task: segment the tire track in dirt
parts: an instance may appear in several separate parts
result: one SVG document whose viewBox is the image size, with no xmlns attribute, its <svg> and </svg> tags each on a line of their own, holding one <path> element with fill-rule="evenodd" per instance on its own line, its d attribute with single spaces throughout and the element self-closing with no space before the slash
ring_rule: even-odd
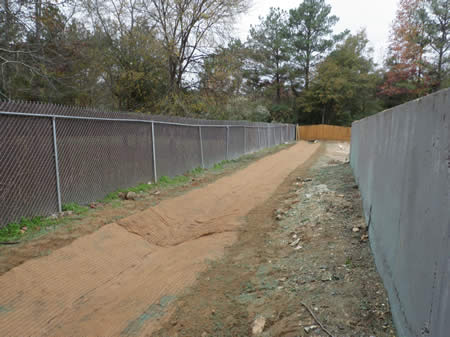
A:
<svg viewBox="0 0 450 337">
<path fill-rule="evenodd" d="M 164 314 L 164 310 L 171 298 L 195 281 L 198 273 L 206 268 L 205 260 L 218 258 L 223 255 L 224 249 L 235 241 L 244 216 L 252 209 L 269 198 L 283 180 L 317 150 L 318 145 L 300 142 L 294 146 L 262 159 L 231 175 L 222 178 L 211 184 L 175 198 L 165 200 L 156 206 L 104 227 L 94 233 L 83 237 L 45 257 L 29 261 L 0 276 L 0 336 L 132 336 L 152 332 L 152 320 Z"/>
</svg>

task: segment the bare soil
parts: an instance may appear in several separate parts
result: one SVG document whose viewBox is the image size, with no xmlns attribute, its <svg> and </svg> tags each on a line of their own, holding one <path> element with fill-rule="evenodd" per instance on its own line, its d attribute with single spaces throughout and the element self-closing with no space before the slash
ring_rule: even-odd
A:
<svg viewBox="0 0 450 337">
<path fill-rule="evenodd" d="M 268 149 L 252 154 L 244 156 L 238 160 L 227 163 L 222 168 L 207 170 L 199 175 L 192 176 L 189 182 L 185 184 L 152 190 L 147 193 L 141 193 L 135 201 L 120 200 L 104 203 L 96 203 L 96 208 L 89 210 L 87 214 L 73 215 L 63 219 L 60 225 L 42 230 L 35 234 L 27 237 L 18 245 L 0 245 L 0 275 L 21 264 L 31 259 L 49 255 L 54 251 L 70 244 L 75 240 L 98 230 L 103 226 L 113 223 L 133 214 L 140 212 L 158 204 L 164 200 L 184 194 L 194 189 L 201 188 L 221 178 L 229 175 L 247 166 L 257 160 L 291 146 L 290 144 Z"/>
<path fill-rule="evenodd" d="M 273 220 L 271 212 L 266 213 L 267 201 L 291 172 L 304 163 L 317 151 L 320 145 L 300 142 L 293 146 L 257 161 L 231 175 L 226 175 L 211 183 L 177 196 L 163 200 L 148 209 L 149 203 L 124 204 L 135 214 L 123 217 L 124 213 L 118 211 L 117 219 L 105 225 L 111 215 L 96 213 L 99 218 L 86 231 L 92 233 L 76 238 L 78 231 L 60 246 L 51 236 L 45 235 L 46 239 L 32 240 L 31 247 L 47 241 L 54 250 L 38 258 L 23 257 L 15 266 L 0 277 L 0 326 L 2 336 L 146 336 L 161 328 L 178 329 L 193 337 L 197 328 L 203 333 L 198 308 L 192 307 L 186 312 L 186 316 L 196 320 L 188 328 L 168 320 L 169 314 L 182 307 L 183 300 L 176 301 L 185 288 L 194 284 L 198 275 L 208 267 L 215 268 L 215 261 L 224 255 L 226 248 L 236 242 L 239 232 L 245 240 L 247 233 L 253 233 L 255 242 L 260 240 L 259 235 L 269 235 L 267 223 Z M 242 264 L 251 267 L 257 260 L 243 249 Z M 194 296 L 206 303 L 213 299 L 205 287 L 205 293 L 201 292 Z M 217 298 L 228 292 L 219 290 L 215 293 Z M 254 246 L 258 251 L 264 246 Z M 263 212 L 258 205 L 265 205 Z M 237 247 L 243 245 L 240 239 Z M 228 287 L 236 285 L 231 282 Z"/>
<path fill-rule="evenodd" d="M 366 228 L 362 213 L 360 196 L 347 160 L 348 144 L 328 143 L 305 163 L 294 171 L 267 201 L 260 204 L 249 212 L 235 244 L 227 249 L 223 258 L 210 263 L 210 267 L 199 275 L 196 283 L 173 303 L 170 316 L 159 317 L 161 328 L 151 336 L 318 336 L 395 336 L 388 300 L 380 278 L 376 270 L 369 246 Z"/>
</svg>

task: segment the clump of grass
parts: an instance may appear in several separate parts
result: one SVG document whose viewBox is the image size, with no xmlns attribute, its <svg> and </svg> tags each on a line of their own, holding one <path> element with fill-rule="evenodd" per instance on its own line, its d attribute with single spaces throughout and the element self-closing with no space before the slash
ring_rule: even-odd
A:
<svg viewBox="0 0 450 337">
<path fill-rule="evenodd" d="M 204 173 L 205 169 L 201 168 L 202 167 L 198 167 L 196 168 L 192 170 L 191 169 L 191 173 L 190 171 L 191 175 L 195 175 L 193 176 L 198 175 Z"/>
<path fill-rule="evenodd" d="M 223 169 L 225 165 L 236 161 L 230 160 L 224 160 L 220 162 L 215 164 L 213 167 L 213 170 L 221 170 Z"/>
<path fill-rule="evenodd" d="M 48 218 L 37 216 L 39 217 L 27 218 L 23 218 L 18 222 L 12 223 L 5 226 L 0 229 L 0 242 L 13 242 L 21 240 L 25 235 L 29 235 L 30 233 L 34 233 L 46 228 L 54 226 L 58 223 L 58 219 Z"/>
<path fill-rule="evenodd" d="M 76 214 L 81 214 L 85 213 L 90 209 L 86 206 L 82 206 L 76 203 L 70 203 L 62 206 L 62 211 L 71 211 Z"/>
<path fill-rule="evenodd" d="M 173 186 L 182 184 L 186 183 L 190 180 L 188 176 L 184 175 L 180 175 L 172 178 L 165 176 L 160 177 L 157 185 L 164 187 Z"/>
</svg>

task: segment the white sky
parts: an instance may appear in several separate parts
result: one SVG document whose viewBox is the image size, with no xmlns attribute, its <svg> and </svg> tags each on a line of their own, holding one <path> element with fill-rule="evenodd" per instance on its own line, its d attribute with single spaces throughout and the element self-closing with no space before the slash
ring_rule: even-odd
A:
<svg viewBox="0 0 450 337">
<path fill-rule="evenodd" d="M 337 33 L 349 28 L 352 33 L 356 33 L 360 28 L 366 28 L 367 34 L 371 44 L 374 49 L 374 58 L 377 63 L 381 64 L 386 50 L 391 24 L 394 19 L 397 6 L 398 0 L 326 0 L 327 4 L 331 5 L 333 14 L 339 17 L 339 21 L 335 28 Z M 269 12 L 269 7 L 279 7 L 286 10 L 298 7 L 302 0 L 280 0 L 276 1 L 266 0 L 253 0 L 253 4 L 248 13 L 240 18 L 236 25 L 237 35 L 244 41 L 246 40 L 250 26 L 258 24 L 258 16 L 266 16 Z"/>
</svg>

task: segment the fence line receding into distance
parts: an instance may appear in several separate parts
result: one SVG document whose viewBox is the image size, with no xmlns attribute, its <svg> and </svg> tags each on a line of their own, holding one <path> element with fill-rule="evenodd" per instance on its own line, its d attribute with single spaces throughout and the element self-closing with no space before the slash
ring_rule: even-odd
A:
<svg viewBox="0 0 450 337">
<path fill-rule="evenodd" d="M 199 167 L 208 168 L 221 161 L 235 159 L 242 155 L 295 140 L 295 125 L 284 124 L 253 123 L 245 121 L 217 121 L 186 118 L 125 113 L 25 102 L 0 102 L 0 227 L 24 217 L 51 214 L 61 210 L 63 204 L 73 203 L 85 204 L 103 198 L 110 192 L 148 182 L 156 182 L 160 176 L 175 176 Z"/>
</svg>

